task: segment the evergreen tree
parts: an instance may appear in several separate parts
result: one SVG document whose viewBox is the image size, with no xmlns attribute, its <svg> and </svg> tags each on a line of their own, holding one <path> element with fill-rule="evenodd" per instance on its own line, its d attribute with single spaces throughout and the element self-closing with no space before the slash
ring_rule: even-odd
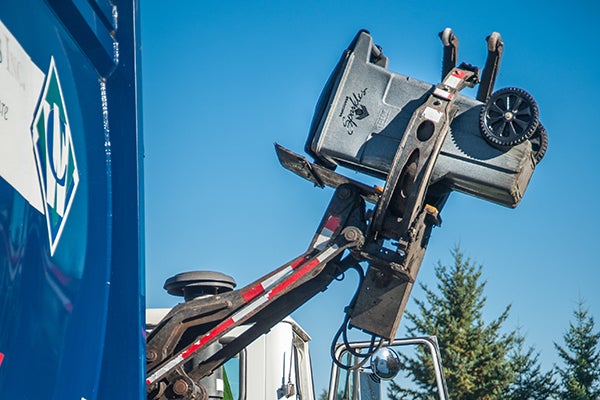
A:
<svg viewBox="0 0 600 400">
<path fill-rule="evenodd" d="M 450 397 L 463 400 L 504 399 L 510 391 L 510 385 L 514 379 L 515 375 L 509 353 L 515 340 L 515 332 L 501 334 L 501 327 L 508 317 L 510 306 L 506 308 L 498 318 L 487 324 L 483 321 L 482 312 L 486 299 L 484 295 L 485 282 L 481 281 L 481 266 L 475 266 L 457 247 L 452 252 L 454 264 L 450 266 L 443 266 L 439 261 L 434 271 L 438 280 L 436 292 L 421 284 L 426 300 L 416 300 L 417 313 L 406 312 L 406 317 L 413 325 L 408 328 L 409 336 L 434 335 L 438 337 L 444 366 L 444 372 L 448 386 Z M 424 349 L 418 350 L 415 358 L 403 356 L 403 367 L 416 385 L 416 389 L 402 388 L 395 384 L 390 385 L 388 393 L 391 399 L 419 399 L 436 397 L 434 369 Z"/>
<path fill-rule="evenodd" d="M 562 384 L 558 394 L 561 399 L 570 400 L 595 400 L 600 399 L 600 350 L 598 346 L 600 338 L 600 332 L 594 332 L 595 326 L 593 317 L 588 314 L 588 310 L 584 308 L 584 302 L 580 300 L 577 308 L 574 312 L 575 322 L 570 322 L 568 331 L 563 336 L 565 347 L 555 344 L 559 356 L 564 364 L 564 368 L 557 368 Z"/>
<path fill-rule="evenodd" d="M 525 351 L 524 342 L 524 336 L 517 334 L 515 338 L 515 346 L 510 356 L 515 374 L 514 380 L 510 385 L 507 400 L 544 400 L 550 398 L 556 391 L 558 387 L 554 379 L 554 369 L 547 372 L 542 372 L 539 362 L 539 353 L 536 353 L 533 347 L 531 347 Z"/>
<path fill-rule="evenodd" d="M 318 398 L 318 400 L 327 400 L 328 396 L 328 391 L 326 389 L 322 389 L 322 390 Z"/>
</svg>

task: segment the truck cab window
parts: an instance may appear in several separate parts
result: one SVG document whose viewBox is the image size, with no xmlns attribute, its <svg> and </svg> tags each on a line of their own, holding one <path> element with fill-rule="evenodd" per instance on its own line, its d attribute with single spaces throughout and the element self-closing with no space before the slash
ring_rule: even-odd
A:
<svg viewBox="0 0 600 400">
<path fill-rule="evenodd" d="M 246 400 L 245 389 L 245 375 L 246 351 L 244 350 L 223 364 L 223 400 Z"/>
</svg>

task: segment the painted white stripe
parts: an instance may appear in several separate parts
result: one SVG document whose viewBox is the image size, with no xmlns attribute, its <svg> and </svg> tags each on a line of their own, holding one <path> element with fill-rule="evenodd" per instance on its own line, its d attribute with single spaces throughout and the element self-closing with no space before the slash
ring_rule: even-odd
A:
<svg viewBox="0 0 600 400">
<path fill-rule="evenodd" d="M 318 235 L 314 248 L 321 251 L 324 250 L 327 244 L 335 232 L 327 228 L 323 228 L 320 234 Z"/>
<path fill-rule="evenodd" d="M 325 250 L 323 253 L 316 257 L 319 262 L 323 262 L 325 260 L 339 248 L 338 246 L 334 244 L 334 245 Z"/>
<path fill-rule="evenodd" d="M 330 239 L 331 238 L 324 235 L 320 234 L 319 235 L 315 243 L 315 244 L 314 248 L 320 251 L 324 250 L 326 246 Z"/>
<path fill-rule="evenodd" d="M 438 88 L 437 87 L 434 91 L 434 95 L 448 100 L 452 98 L 452 93 L 449 92 L 445 90 Z"/>
<path fill-rule="evenodd" d="M 236 323 L 248 315 L 248 314 L 267 302 L 268 298 L 268 293 L 262 295 L 253 301 L 246 307 L 243 308 L 232 316 L 231 319 Z"/>
<path fill-rule="evenodd" d="M 278 273 L 269 278 L 268 278 L 261 282 L 261 285 L 265 291 L 269 289 L 270 285 L 271 286 L 281 279 L 286 276 L 290 273 L 293 272 L 293 268 L 291 266 L 287 266 L 286 268 L 282 270 Z"/>
<path fill-rule="evenodd" d="M 444 84 L 450 87 L 455 88 L 456 88 L 462 79 L 456 76 L 452 75 L 450 75 L 444 82 Z"/>
<path fill-rule="evenodd" d="M 183 356 L 180 354 L 164 365 L 152 374 L 147 378 L 147 382 L 150 384 L 154 383 L 154 382 L 162 377 L 167 372 L 172 369 L 177 365 L 184 360 Z"/>
<path fill-rule="evenodd" d="M 434 122 L 434 123 L 438 123 L 440 120 L 443 114 L 441 112 L 430 107 L 426 107 L 426 108 L 423 113 L 423 117 L 424 117 Z"/>
</svg>

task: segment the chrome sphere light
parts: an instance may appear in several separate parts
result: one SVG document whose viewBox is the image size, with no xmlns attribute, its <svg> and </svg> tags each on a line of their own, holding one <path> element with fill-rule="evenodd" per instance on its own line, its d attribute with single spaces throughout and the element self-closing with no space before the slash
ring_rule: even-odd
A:
<svg viewBox="0 0 600 400">
<path fill-rule="evenodd" d="M 400 370 L 400 360 L 398 354 L 392 348 L 384 347 L 377 351 L 371 358 L 370 365 L 371 369 L 376 376 L 383 380 L 391 380 L 397 375 Z"/>
</svg>

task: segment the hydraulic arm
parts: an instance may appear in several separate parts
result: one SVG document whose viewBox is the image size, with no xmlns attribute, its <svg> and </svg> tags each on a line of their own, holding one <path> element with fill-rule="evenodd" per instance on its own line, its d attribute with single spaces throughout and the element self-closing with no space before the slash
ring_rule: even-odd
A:
<svg viewBox="0 0 600 400">
<path fill-rule="evenodd" d="M 239 290 L 205 298 L 201 298 L 182 303 L 175 307 L 150 334 L 147 341 L 148 375 L 147 380 L 149 399 L 163 399 L 177 397 L 190 399 L 204 399 L 203 388 L 196 383 L 245 347 L 251 342 L 320 291 L 324 290 L 334 278 L 358 262 L 353 251 L 363 246 L 366 227 L 365 206 L 359 190 L 354 186 L 348 184 L 338 187 L 319 227 L 307 251 L 303 254 L 264 277 Z M 248 327 L 243 333 L 225 344 L 220 341 L 234 328 L 243 325 Z"/>
<path fill-rule="evenodd" d="M 383 342 L 393 339 L 424 256 L 432 228 L 441 224 L 440 212 L 451 190 L 446 186 L 433 181 L 432 174 L 451 124 L 459 109 L 457 102 L 459 92 L 466 87 L 473 87 L 479 83 L 479 69 L 466 64 L 456 65 L 458 40 L 449 29 L 440 34 L 444 46 L 443 79 L 424 96 L 408 121 L 386 176 L 384 188 L 368 186 L 337 173 L 326 163 L 314 163 L 276 144 L 278 158 L 284 167 L 319 186 L 335 187 L 335 193 L 306 252 L 267 275 L 241 289 L 189 300 L 176 306 L 149 335 L 147 341 L 147 391 L 149 399 L 207 399 L 202 380 L 257 338 L 329 285 L 338 276 L 351 268 L 361 271 L 361 284 L 347 311 L 347 325 L 358 328 Z M 498 34 L 488 37 L 489 52 L 484 73 L 484 87 L 480 88 L 479 97 L 487 99 L 493 88 L 502 51 L 502 43 Z M 344 115 L 344 122 L 357 120 L 369 112 L 358 96 L 351 99 L 354 103 L 351 114 Z M 371 62 L 382 69 L 388 64 L 379 47 L 369 50 L 378 57 Z M 367 210 L 366 202 L 374 204 L 374 208 Z M 364 277 L 362 264 L 367 266 Z M 229 335 L 235 327 L 236 335 Z"/>
</svg>

